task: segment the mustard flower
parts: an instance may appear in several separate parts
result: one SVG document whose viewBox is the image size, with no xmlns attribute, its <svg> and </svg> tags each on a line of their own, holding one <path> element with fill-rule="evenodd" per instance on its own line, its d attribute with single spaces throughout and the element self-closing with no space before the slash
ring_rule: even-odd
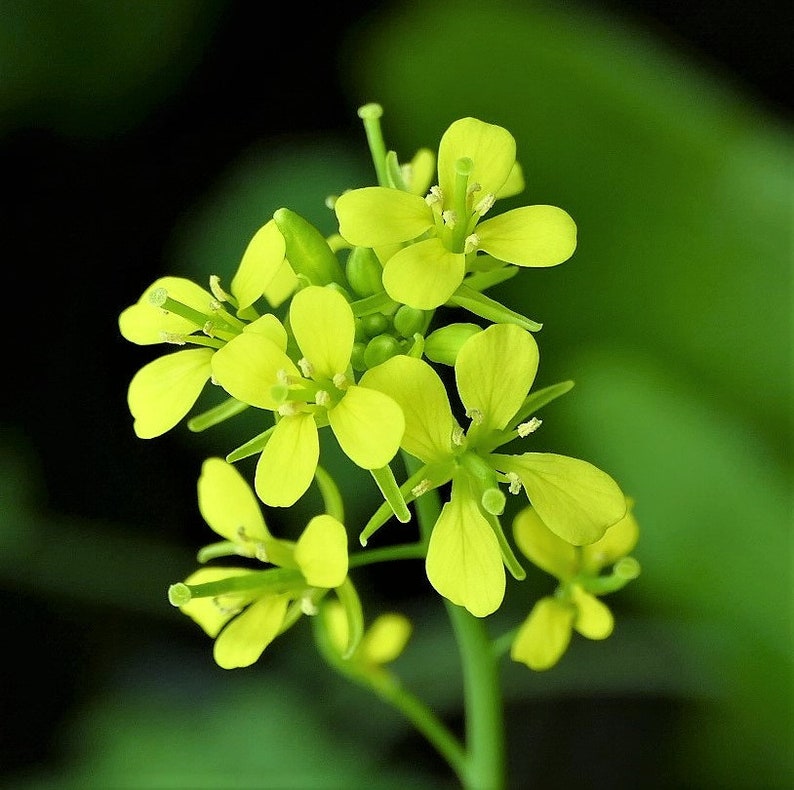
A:
<svg viewBox="0 0 794 790">
<path fill-rule="evenodd" d="M 209 458 L 204 463 L 198 485 L 199 508 L 206 522 L 225 541 L 205 548 L 204 556 L 238 555 L 257 559 L 275 566 L 267 570 L 254 570 L 238 567 L 202 567 L 181 583 L 173 585 L 169 592 L 170 600 L 214 639 L 214 659 L 225 670 L 252 665 L 275 637 L 295 623 L 302 613 L 316 614 L 318 603 L 328 591 L 346 584 L 348 568 L 347 532 L 338 520 L 326 514 L 313 517 L 296 542 L 277 539 L 269 532 L 255 496 L 236 468 L 219 458 Z"/>
<path fill-rule="evenodd" d="M 504 537 L 497 516 L 503 513 L 505 498 L 499 486 L 506 483 L 513 494 L 523 489 L 547 525 L 563 540 L 579 545 L 595 542 L 626 513 L 625 497 L 613 479 L 586 461 L 550 453 L 528 452 L 518 455 L 496 454 L 494 450 L 518 437 L 530 436 L 541 422 L 535 418 L 527 420 L 526 404 L 533 405 L 528 393 L 536 375 L 539 359 L 538 347 L 532 335 L 514 324 L 494 324 L 463 342 L 454 365 L 457 390 L 471 422 L 465 433 L 453 416 L 444 384 L 430 365 L 419 359 L 398 355 L 364 374 L 361 385 L 385 392 L 398 403 L 405 417 L 405 430 L 400 447 L 425 465 L 410 479 L 411 498 L 451 481 L 451 493 L 430 535 L 425 568 L 432 586 L 442 595 L 480 617 L 491 613 L 501 605 L 505 590 L 505 564 L 518 579 L 524 574 Z M 364 532 L 369 534 L 384 521 L 381 509 Z"/>
<path fill-rule="evenodd" d="M 609 529 L 599 541 L 582 547 L 573 546 L 552 532 L 532 507 L 525 508 L 515 518 L 513 527 L 516 544 L 523 554 L 537 566 L 554 576 L 559 582 L 556 593 L 538 601 L 517 633 L 511 648 L 511 657 L 534 670 L 545 670 L 555 665 L 566 651 L 574 630 L 589 639 L 598 640 L 607 638 L 613 631 L 614 619 L 610 610 L 597 596 L 620 589 L 639 574 L 639 564 L 629 555 L 638 540 L 639 529 L 629 499 L 627 514 Z M 611 574 L 602 575 L 602 570 L 613 565 Z"/>
<path fill-rule="evenodd" d="M 294 288 L 294 275 L 285 259 L 285 243 L 272 219 L 257 232 L 248 245 L 231 283 L 231 295 L 223 291 L 217 277 L 211 278 L 209 291 L 188 279 L 179 277 L 161 277 L 144 291 L 137 303 L 126 308 L 119 316 L 119 329 L 125 339 L 139 345 L 169 344 L 194 347 L 167 354 L 143 366 L 131 380 L 128 391 L 128 405 L 134 420 L 134 432 L 141 438 L 152 438 L 162 435 L 181 421 L 194 405 L 211 376 L 211 357 L 230 338 L 243 331 L 263 332 L 274 337 L 280 334 L 277 320 L 270 313 L 260 317 L 251 307 L 262 295 L 275 306 Z"/>
<path fill-rule="evenodd" d="M 263 334 L 241 333 L 212 356 L 212 377 L 233 397 L 249 405 L 274 412 L 278 419 L 256 465 L 255 489 L 262 501 L 270 506 L 291 506 L 304 494 L 313 479 L 319 458 L 318 428 L 329 424 L 343 452 L 357 465 L 367 470 L 377 470 L 387 466 L 398 450 L 404 427 L 403 413 L 393 399 L 376 390 L 355 384 L 350 363 L 354 342 L 355 326 L 353 312 L 344 297 L 334 288 L 310 285 L 294 294 L 289 309 L 289 324 L 302 357 L 295 364 L 282 346 Z"/>
<path fill-rule="evenodd" d="M 437 169 L 438 182 L 424 198 L 410 191 L 380 186 L 352 190 L 342 194 L 335 202 L 340 234 L 350 245 L 373 248 L 382 256 L 384 288 L 392 299 L 418 309 L 435 309 L 449 300 L 475 265 L 477 253 L 487 253 L 498 261 L 524 267 L 546 267 L 560 264 L 572 255 L 576 246 L 576 227 L 570 216 L 560 208 L 547 205 L 519 207 L 487 220 L 480 221 L 498 199 L 520 192 L 524 182 L 516 162 L 516 143 L 510 132 L 501 127 L 468 117 L 453 122 L 440 140 Z"/>
</svg>

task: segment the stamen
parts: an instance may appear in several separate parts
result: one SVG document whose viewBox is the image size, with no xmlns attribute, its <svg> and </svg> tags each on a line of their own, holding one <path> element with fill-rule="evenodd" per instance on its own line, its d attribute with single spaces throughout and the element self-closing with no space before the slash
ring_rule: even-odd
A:
<svg viewBox="0 0 794 790">
<path fill-rule="evenodd" d="M 182 334 L 162 331 L 160 334 L 160 338 L 161 342 L 166 343 L 178 345 L 185 345 L 186 343 L 185 336 Z"/>
<path fill-rule="evenodd" d="M 475 233 L 471 233 L 465 240 L 464 247 L 464 253 L 468 254 L 469 253 L 473 252 L 479 248 L 480 240 L 479 236 Z"/>
<path fill-rule="evenodd" d="M 476 425 L 482 424 L 484 418 L 481 410 L 474 408 L 476 409 L 466 410 L 466 416 Z"/>
<path fill-rule="evenodd" d="M 430 206 L 439 205 L 443 204 L 443 194 L 441 189 L 437 184 L 436 186 L 431 187 L 425 199 L 426 203 Z"/>
<path fill-rule="evenodd" d="M 332 381 L 334 386 L 338 389 L 343 391 L 347 389 L 350 383 L 344 373 L 336 373 L 333 377 Z"/>
<path fill-rule="evenodd" d="M 487 193 L 474 207 L 474 212 L 478 213 L 481 216 L 485 215 L 492 207 L 495 201 L 495 197 L 493 193 Z"/>
<path fill-rule="evenodd" d="M 287 417 L 294 416 L 300 413 L 302 404 L 290 401 L 288 401 L 279 405 L 277 410 L 279 415 L 283 417 Z"/>
<path fill-rule="evenodd" d="M 467 188 L 467 194 L 472 195 L 477 192 L 481 191 L 482 187 L 478 182 L 474 182 L 469 184 Z"/>
<path fill-rule="evenodd" d="M 542 424 L 543 421 L 533 416 L 529 421 L 522 423 L 517 426 L 517 430 L 519 437 L 524 438 L 530 434 L 535 432 Z"/>
<path fill-rule="evenodd" d="M 269 562 L 267 550 L 265 544 L 261 542 L 257 542 L 255 545 L 254 557 L 258 560 L 264 563 Z"/>
<path fill-rule="evenodd" d="M 446 210 L 442 212 L 442 219 L 446 227 L 447 227 L 451 230 L 454 229 L 457 223 L 457 213 L 453 210 Z"/>
<path fill-rule="evenodd" d="M 521 490 L 521 482 L 520 478 L 516 473 L 512 472 L 508 472 L 507 477 L 509 484 L 509 492 L 514 495 L 520 494 Z"/>
<path fill-rule="evenodd" d="M 315 399 L 315 403 L 320 406 L 327 408 L 331 405 L 332 401 L 330 394 L 325 390 L 318 390 Z"/>
<path fill-rule="evenodd" d="M 233 605 L 225 605 L 221 603 L 220 597 L 214 597 L 212 600 L 214 605 L 221 614 L 226 615 L 233 615 L 237 614 L 242 611 L 242 607 Z"/>
<path fill-rule="evenodd" d="M 314 370 L 313 365 L 304 357 L 303 357 L 297 361 L 297 364 L 305 378 L 311 378 L 313 374 Z"/>
<path fill-rule="evenodd" d="M 289 375 L 285 369 L 279 369 L 276 374 L 277 379 L 279 384 L 282 384 L 286 386 L 290 385 Z"/>
<path fill-rule="evenodd" d="M 411 495 L 417 498 L 428 492 L 431 488 L 432 484 L 430 480 L 425 478 L 426 479 L 421 480 L 418 484 L 411 489 Z"/>
<path fill-rule="evenodd" d="M 209 281 L 210 291 L 217 300 L 221 302 L 225 302 L 229 300 L 229 296 L 223 289 L 220 284 L 220 278 L 216 275 L 210 275 Z"/>
<path fill-rule="evenodd" d="M 453 445 L 460 447 L 464 442 L 465 438 L 465 434 L 462 428 L 456 425 L 453 429 L 451 439 Z"/>
<path fill-rule="evenodd" d="M 308 616 L 315 616 L 318 612 L 318 606 L 308 594 L 301 597 L 300 604 L 301 611 Z"/>
</svg>

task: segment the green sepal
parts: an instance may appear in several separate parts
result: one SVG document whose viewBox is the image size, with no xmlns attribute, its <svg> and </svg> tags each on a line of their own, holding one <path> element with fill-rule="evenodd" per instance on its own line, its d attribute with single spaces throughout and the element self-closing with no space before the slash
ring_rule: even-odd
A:
<svg viewBox="0 0 794 790">
<path fill-rule="evenodd" d="M 353 654 L 360 643 L 364 633 L 364 620 L 363 611 L 360 599 L 352 582 L 348 577 L 339 587 L 335 588 L 336 595 L 344 608 L 348 626 L 348 643 L 342 657 L 348 660 Z"/>
<path fill-rule="evenodd" d="M 390 187 L 404 191 L 409 191 L 402 176 L 402 172 L 396 152 L 391 150 L 386 153 L 385 162 L 386 174 Z"/>
<path fill-rule="evenodd" d="M 275 424 L 265 431 L 254 437 L 229 453 L 225 459 L 228 463 L 233 463 L 261 452 L 268 442 L 275 428 Z"/>
<path fill-rule="evenodd" d="M 520 581 L 526 579 L 526 572 L 513 551 L 505 535 L 500 521 L 498 517 L 485 511 L 481 511 L 493 530 L 497 538 L 502 555 L 503 561 L 507 569 L 515 579 Z"/>
<path fill-rule="evenodd" d="M 226 401 L 190 419 L 187 423 L 188 429 L 193 432 L 201 432 L 245 411 L 250 406 L 234 398 L 228 398 Z"/>
<path fill-rule="evenodd" d="M 528 331 L 535 332 L 542 328 L 542 324 L 534 321 L 508 308 L 497 301 L 482 294 L 465 284 L 461 284 L 449 299 L 448 304 L 465 309 L 472 313 L 495 323 L 509 323 L 516 324 Z"/>
<path fill-rule="evenodd" d="M 460 348 L 469 338 L 484 330 L 478 324 L 464 322 L 448 324 L 434 331 L 425 340 L 425 354 L 431 361 L 450 366 L 454 365 Z"/>
<path fill-rule="evenodd" d="M 399 303 L 390 298 L 384 290 L 370 296 L 355 301 L 350 304 L 355 317 L 360 317 L 371 314 L 380 312 L 390 315 L 396 312 L 399 307 Z"/>
<path fill-rule="evenodd" d="M 465 283 L 468 287 L 480 292 L 494 286 L 506 281 L 517 275 L 520 269 L 514 265 L 510 265 L 485 271 L 477 271 L 466 278 Z"/>
<path fill-rule="evenodd" d="M 325 285 L 334 282 L 344 287 L 348 285 L 339 262 L 324 236 L 310 223 L 298 214 L 287 208 L 280 208 L 274 213 L 273 218 L 285 241 L 286 249 L 286 257 L 296 274 L 305 276 L 312 284 Z"/>
</svg>

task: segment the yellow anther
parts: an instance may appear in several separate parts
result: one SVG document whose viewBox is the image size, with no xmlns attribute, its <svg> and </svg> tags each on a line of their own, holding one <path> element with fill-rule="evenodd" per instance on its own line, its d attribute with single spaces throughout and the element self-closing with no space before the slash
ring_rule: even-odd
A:
<svg viewBox="0 0 794 790">
<path fill-rule="evenodd" d="M 279 384 L 286 385 L 290 383 L 288 374 L 285 369 L 279 369 L 276 374 L 276 377 Z"/>
<path fill-rule="evenodd" d="M 264 563 L 270 562 L 269 561 L 267 550 L 265 544 L 261 542 L 256 542 L 254 552 L 254 557 L 258 560 Z"/>
<path fill-rule="evenodd" d="M 508 472 L 507 476 L 509 484 L 509 492 L 514 495 L 520 494 L 521 490 L 521 481 L 519 477 L 516 473 L 512 472 Z"/>
<path fill-rule="evenodd" d="M 217 300 L 221 302 L 226 302 L 229 300 L 229 296 L 223 289 L 220 284 L 220 278 L 216 275 L 210 275 L 209 281 L 210 291 Z"/>
<path fill-rule="evenodd" d="M 495 197 L 492 193 L 488 193 L 481 199 L 478 202 L 474 207 L 474 211 L 481 216 L 485 215 L 492 207 L 495 201 Z"/>
<path fill-rule="evenodd" d="M 431 206 L 437 205 L 443 203 L 443 194 L 440 187 L 436 185 L 432 187 L 425 198 L 426 203 Z"/>
<path fill-rule="evenodd" d="M 466 416 L 470 419 L 477 425 L 482 424 L 483 420 L 483 415 L 480 409 L 474 409 L 466 410 Z"/>
<path fill-rule="evenodd" d="M 482 187 L 478 182 L 473 182 L 467 186 L 467 195 L 472 195 L 477 192 L 481 191 Z"/>
<path fill-rule="evenodd" d="M 162 331 L 164 332 L 160 332 L 160 338 L 161 342 L 166 343 L 178 345 L 185 345 L 186 342 L 184 334 L 166 332 Z"/>
<path fill-rule="evenodd" d="M 316 404 L 323 407 L 327 407 L 331 404 L 332 400 L 330 394 L 325 390 L 318 390 L 316 394 L 315 401 Z"/>
<path fill-rule="evenodd" d="M 457 215 L 455 211 L 451 210 L 446 210 L 442 212 L 442 219 L 446 227 L 447 227 L 451 230 L 454 229 L 457 223 Z"/>
<path fill-rule="evenodd" d="M 416 498 L 417 498 L 428 492 L 431 488 L 431 481 L 428 479 L 423 479 L 415 486 L 411 490 L 411 494 Z"/>
<path fill-rule="evenodd" d="M 300 600 L 300 608 L 303 613 L 308 616 L 315 616 L 318 612 L 318 608 L 316 604 L 309 595 L 304 595 Z"/>
<path fill-rule="evenodd" d="M 215 606 L 221 614 L 226 615 L 233 615 L 237 614 L 242 611 L 242 608 L 239 606 L 223 604 L 219 596 L 212 599 Z"/>
<path fill-rule="evenodd" d="M 340 390 L 345 390 L 349 387 L 349 382 L 345 374 L 341 373 L 338 373 L 333 376 L 332 382 L 335 387 Z"/>
<path fill-rule="evenodd" d="M 277 410 L 280 416 L 285 417 L 295 416 L 300 413 L 302 404 L 290 401 L 280 404 Z"/>
<path fill-rule="evenodd" d="M 453 429 L 451 439 L 453 445 L 458 447 L 462 445 L 465 438 L 465 434 L 463 430 L 460 426 L 455 426 Z"/>
<path fill-rule="evenodd" d="M 519 437 L 524 438 L 538 429 L 543 421 L 533 416 L 529 421 L 522 423 L 517 426 L 517 430 Z"/>
<path fill-rule="evenodd" d="M 479 236 L 475 233 L 471 233 L 465 240 L 464 251 L 467 254 L 473 252 L 479 248 L 480 240 Z"/>
<path fill-rule="evenodd" d="M 314 370 L 313 366 L 306 358 L 302 357 L 297 363 L 304 377 L 308 378 L 312 377 Z"/>
</svg>

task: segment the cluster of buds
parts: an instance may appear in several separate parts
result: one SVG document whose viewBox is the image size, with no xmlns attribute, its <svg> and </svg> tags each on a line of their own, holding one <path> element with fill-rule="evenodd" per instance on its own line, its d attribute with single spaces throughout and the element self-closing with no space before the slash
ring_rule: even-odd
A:
<svg viewBox="0 0 794 790">
<path fill-rule="evenodd" d="M 576 247 L 576 226 L 565 210 L 544 204 L 517 208 L 493 216 L 498 199 L 518 195 L 525 187 L 514 138 L 506 129 L 474 118 L 458 119 L 445 131 L 436 154 L 424 148 L 405 164 L 382 143 L 379 105 L 361 107 L 379 184 L 328 198 L 339 229 L 328 237 L 288 207 L 277 210 L 252 238 L 227 288 L 216 275 L 205 288 L 180 276 L 159 278 L 119 318 L 121 334 L 132 343 L 180 346 L 144 366 L 129 383 L 128 402 L 139 438 L 159 437 L 186 419 L 191 430 L 205 430 L 252 407 L 261 413 L 261 431 L 204 463 L 198 486 L 199 508 L 206 522 L 222 539 L 199 550 L 200 569 L 169 590 L 169 599 L 215 639 L 215 660 L 226 669 L 253 664 L 272 640 L 306 615 L 315 615 L 324 652 L 364 673 L 377 673 L 402 650 L 411 628 L 399 614 L 381 615 L 369 630 L 350 572 L 354 567 L 404 556 L 423 557 L 429 583 L 442 597 L 482 619 L 504 603 L 507 573 L 521 581 L 527 574 L 513 548 L 559 580 L 557 593 L 538 602 L 514 641 L 511 656 L 534 669 L 548 669 L 562 656 L 573 629 L 595 639 L 612 632 L 612 616 L 596 596 L 617 589 L 639 572 L 636 561 L 627 556 L 637 538 L 629 500 L 611 476 L 584 460 L 525 447 L 537 440 L 540 409 L 572 388 L 570 380 L 533 391 L 540 355 L 535 335 L 542 325 L 485 295 L 484 291 L 529 267 L 552 267 L 569 259 Z M 351 463 L 368 472 L 384 501 L 365 524 L 345 526 L 344 505 L 331 471 L 322 465 L 320 431 L 327 428 Z M 411 504 L 432 493 L 442 503 L 435 522 L 425 526 L 416 545 L 373 551 L 367 542 L 391 518 L 407 524 L 414 517 Z M 272 536 L 261 507 L 290 508 L 316 483 L 326 510 L 313 518 L 295 543 Z M 528 498 L 509 533 L 500 522 L 511 494 Z M 445 306 L 469 312 L 471 321 L 444 324 L 436 311 Z M 252 486 L 233 464 L 258 455 Z M 217 403 L 191 415 L 208 389 Z M 349 529 L 358 533 L 359 551 L 349 556 Z M 442 370 L 453 375 L 457 392 L 447 391 Z M 217 564 L 227 557 L 244 558 L 242 565 Z"/>
</svg>

